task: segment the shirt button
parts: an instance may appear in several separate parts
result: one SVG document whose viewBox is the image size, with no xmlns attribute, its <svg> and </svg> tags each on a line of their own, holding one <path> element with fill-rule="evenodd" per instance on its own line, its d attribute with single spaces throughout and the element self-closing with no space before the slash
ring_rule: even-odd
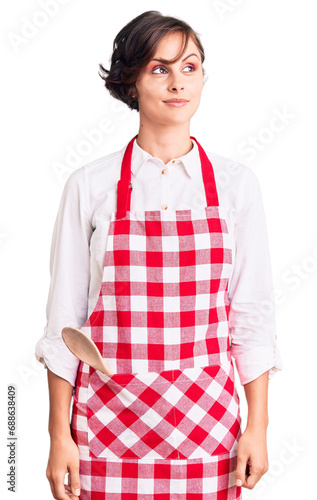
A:
<svg viewBox="0 0 317 500">
<path fill-rule="evenodd" d="M 168 173 L 168 170 L 165 168 L 163 168 L 161 172 L 163 175 Z"/>
<path fill-rule="evenodd" d="M 168 208 L 166 204 L 162 204 L 161 207 L 163 210 L 167 209 Z"/>
<path fill-rule="evenodd" d="M 173 160 L 172 163 L 173 165 L 175 162 L 175 160 Z"/>
</svg>

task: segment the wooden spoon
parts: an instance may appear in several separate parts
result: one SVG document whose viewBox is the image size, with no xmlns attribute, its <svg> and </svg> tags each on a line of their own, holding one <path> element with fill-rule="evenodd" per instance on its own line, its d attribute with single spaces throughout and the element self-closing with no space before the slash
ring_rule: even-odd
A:
<svg viewBox="0 0 317 500">
<path fill-rule="evenodd" d="M 112 374 L 102 357 L 95 343 L 81 331 L 75 328 L 69 327 L 64 327 L 62 330 L 62 336 L 65 343 L 68 348 L 77 358 L 103 373 L 109 376 L 113 375 Z"/>
</svg>

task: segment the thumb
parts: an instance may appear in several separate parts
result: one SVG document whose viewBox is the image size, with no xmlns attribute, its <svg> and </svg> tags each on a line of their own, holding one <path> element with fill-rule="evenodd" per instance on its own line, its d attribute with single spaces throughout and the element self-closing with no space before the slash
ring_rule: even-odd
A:
<svg viewBox="0 0 317 500">
<path fill-rule="evenodd" d="M 74 467 L 69 468 L 69 481 L 72 494 L 76 495 L 74 496 L 79 496 L 80 494 L 80 482 L 79 471 L 79 467 Z"/>
<path fill-rule="evenodd" d="M 242 486 L 245 480 L 246 472 L 247 458 L 240 457 L 238 454 L 237 460 L 237 464 L 235 478 L 235 483 L 237 487 Z"/>
</svg>

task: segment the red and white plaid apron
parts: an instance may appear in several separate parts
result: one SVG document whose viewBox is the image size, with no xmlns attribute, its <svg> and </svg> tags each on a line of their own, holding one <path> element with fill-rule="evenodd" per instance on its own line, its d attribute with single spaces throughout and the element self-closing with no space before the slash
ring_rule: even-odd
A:
<svg viewBox="0 0 317 500">
<path fill-rule="evenodd" d="M 73 395 L 72 433 L 80 453 L 81 500 L 232 500 L 241 498 L 241 487 L 235 487 L 237 443 L 241 434 L 240 425 L 239 399 L 234 382 L 234 370 L 230 352 L 228 320 L 229 306 L 227 292 L 232 263 L 232 249 L 225 218 L 221 215 L 212 165 L 203 149 L 193 136 L 199 149 L 207 206 L 199 209 L 138 211 L 131 213 L 131 155 L 135 136 L 128 145 L 123 158 L 117 193 L 117 211 L 111 214 L 101 289 L 95 308 L 81 330 L 95 342 L 113 375 L 109 377 L 81 362 Z"/>
</svg>

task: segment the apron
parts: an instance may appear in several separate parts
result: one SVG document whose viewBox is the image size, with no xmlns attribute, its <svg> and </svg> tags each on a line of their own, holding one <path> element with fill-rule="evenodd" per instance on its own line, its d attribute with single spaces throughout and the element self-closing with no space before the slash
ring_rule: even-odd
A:
<svg viewBox="0 0 317 500">
<path fill-rule="evenodd" d="M 241 499 L 241 487 L 235 487 L 235 472 L 237 461 L 237 444 L 241 433 L 239 400 L 234 381 L 234 369 L 231 357 L 228 324 L 229 304 L 227 292 L 232 269 L 232 237 L 229 237 L 226 219 L 221 215 L 212 164 L 195 138 L 199 151 L 207 205 L 199 209 L 130 211 L 132 186 L 131 181 L 131 155 L 135 136 L 129 143 L 124 153 L 117 190 L 117 211 L 111 214 L 105 256 L 102 283 L 95 308 L 81 330 L 94 341 L 113 375 L 108 376 L 82 362 L 79 366 L 73 397 L 71 431 L 80 453 L 81 500 L 224 500 Z"/>
</svg>

